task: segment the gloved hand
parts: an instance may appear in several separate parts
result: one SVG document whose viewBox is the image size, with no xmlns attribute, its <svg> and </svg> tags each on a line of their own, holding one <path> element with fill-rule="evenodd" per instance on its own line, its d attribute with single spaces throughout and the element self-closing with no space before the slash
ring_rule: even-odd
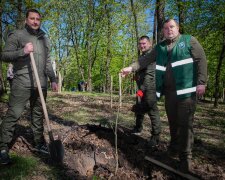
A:
<svg viewBox="0 0 225 180">
<path fill-rule="evenodd" d="M 202 97 L 200 96 L 204 95 L 205 91 L 205 85 L 197 85 L 196 89 L 196 93 L 198 97 Z"/>
<path fill-rule="evenodd" d="M 142 98 L 144 95 L 143 91 L 142 90 L 138 90 L 136 94 L 136 97 L 138 97 Z"/>
</svg>

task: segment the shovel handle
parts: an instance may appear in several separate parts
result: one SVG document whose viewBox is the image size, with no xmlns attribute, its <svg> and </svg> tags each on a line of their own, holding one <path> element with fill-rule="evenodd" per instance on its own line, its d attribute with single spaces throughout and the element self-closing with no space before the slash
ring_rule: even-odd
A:
<svg viewBox="0 0 225 180">
<path fill-rule="evenodd" d="M 36 65 L 33 54 L 33 52 L 31 52 L 30 55 L 31 63 L 33 70 L 37 85 L 39 94 L 40 97 L 43 110 L 45 119 L 47 124 L 48 132 L 52 131 L 51 130 L 50 123 L 49 124 L 49 119 L 47 111 L 46 105 L 43 94 L 41 86 L 40 81 L 37 70 Z"/>
</svg>

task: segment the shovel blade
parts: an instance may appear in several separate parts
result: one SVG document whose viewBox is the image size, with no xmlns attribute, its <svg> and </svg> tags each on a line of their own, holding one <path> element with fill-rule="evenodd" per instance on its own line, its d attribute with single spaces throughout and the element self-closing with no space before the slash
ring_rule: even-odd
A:
<svg viewBox="0 0 225 180">
<path fill-rule="evenodd" d="M 51 158 L 53 162 L 57 164 L 61 164 L 63 163 L 64 153 L 64 147 L 61 141 L 62 140 L 53 140 L 55 141 L 51 141 L 49 145 L 49 149 Z"/>
</svg>

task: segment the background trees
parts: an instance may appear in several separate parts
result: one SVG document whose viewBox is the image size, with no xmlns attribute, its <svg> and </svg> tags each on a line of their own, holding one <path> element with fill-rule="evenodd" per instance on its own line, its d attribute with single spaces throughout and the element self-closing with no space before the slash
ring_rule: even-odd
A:
<svg viewBox="0 0 225 180">
<path fill-rule="evenodd" d="M 33 1 L 29 0 L 2 0 L 0 11 L 1 22 L 0 27 L 0 51 L 4 44 L 3 38 L 9 30 L 23 27 L 24 13 L 28 8 L 33 7 L 39 9 L 43 15 L 43 27 L 51 41 L 52 47 L 52 59 L 54 60 L 56 73 L 62 77 L 62 90 L 69 90 L 77 85 L 78 81 L 83 81 L 87 82 L 87 91 L 108 92 L 110 87 L 110 76 L 114 76 L 114 86 L 117 87 L 118 82 L 117 75 L 121 68 L 128 65 L 138 58 L 137 43 L 138 37 L 146 34 L 152 37 L 155 43 L 162 39 L 161 33 L 162 23 L 165 18 L 176 18 L 180 23 L 182 32 L 191 34 L 197 38 L 203 46 L 207 55 L 209 76 L 207 96 L 211 97 L 215 97 L 215 106 L 217 106 L 219 98 L 222 96 L 225 84 L 225 70 L 224 66 L 225 44 L 225 2 L 222 0 L 209 1 L 203 0 L 170 0 L 166 1 L 136 0 L 89 0 L 85 1 L 75 0 L 50 0 L 46 1 L 42 0 Z M 6 63 L 0 66 L 0 93 L 3 89 L 5 80 Z M 127 92 L 132 92 L 133 87 L 133 80 L 127 79 L 124 85 Z"/>
</svg>

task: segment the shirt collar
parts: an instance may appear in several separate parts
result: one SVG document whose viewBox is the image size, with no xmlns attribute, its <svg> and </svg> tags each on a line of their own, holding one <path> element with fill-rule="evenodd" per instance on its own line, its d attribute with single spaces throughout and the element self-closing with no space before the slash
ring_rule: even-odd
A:
<svg viewBox="0 0 225 180">
<path fill-rule="evenodd" d="M 166 44 L 170 44 L 175 42 L 179 39 L 181 35 L 179 33 L 178 36 L 174 37 L 176 38 L 170 39 L 166 39 Z"/>
</svg>

